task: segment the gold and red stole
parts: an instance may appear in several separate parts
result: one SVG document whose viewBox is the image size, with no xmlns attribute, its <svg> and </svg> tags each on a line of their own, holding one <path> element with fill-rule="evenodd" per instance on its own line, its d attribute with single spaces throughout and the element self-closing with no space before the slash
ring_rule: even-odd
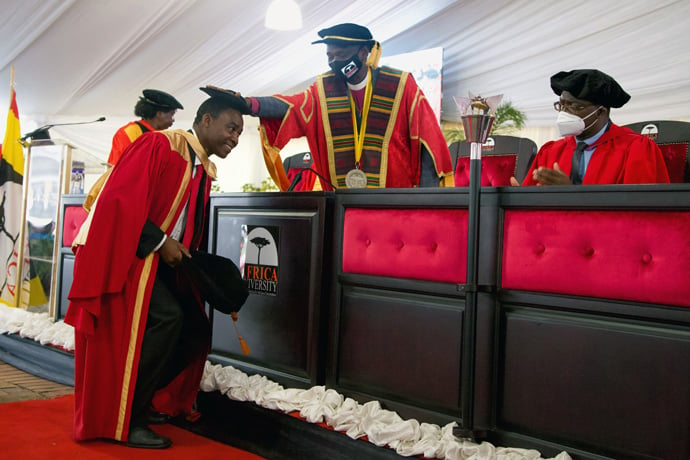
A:
<svg viewBox="0 0 690 460">
<path fill-rule="evenodd" d="M 364 142 L 359 167 L 367 176 L 367 188 L 379 188 L 385 183 L 388 161 L 388 146 L 393 132 L 408 73 L 386 67 L 372 69 L 373 87 L 370 108 L 364 130 Z M 329 159 L 330 178 L 339 189 L 345 187 L 345 177 L 349 171 L 355 168 L 355 138 L 349 90 L 344 82 L 330 72 L 317 77 L 318 93 Z"/>
</svg>

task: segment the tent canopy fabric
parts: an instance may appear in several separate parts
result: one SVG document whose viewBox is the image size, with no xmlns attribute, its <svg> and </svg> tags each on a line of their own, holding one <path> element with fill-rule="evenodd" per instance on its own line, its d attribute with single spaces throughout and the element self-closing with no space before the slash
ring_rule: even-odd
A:
<svg viewBox="0 0 690 460">
<path fill-rule="evenodd" d="M 461 118 L 451 96 L 502 94 L 526 115 L 529 127 L 552 127 L 555 117 L 552 105 L 556 98 L 549 86 L 550 74 L 576 68 L 597 68 L 613 76 L 633 98 L 625 107 L 612 111 L 613 121 L 622 124 L 654 119 L 690 120 L 690 53 L 686 44 L 690 21 L 690 3 L 686 0 L 596 0 L 543 2 L 531 0 L 378 0 L 298 0 L 305 18 L 301 31 L 265 30 L 263 22 L 269 0 L 147 0 L 4 0 L 0 37 L 0 82 L 9 82 L 11 65 L 15 68 L 15 86 L 24 132 L 45 124 L 94 120 L 104 115 L 107 121 L 91 125 L 55 127 L 51 132 L 100 159 L 107 158 L 113 132 L 132 118 L 134 105 L 143 88 L 157 88 L 173 94 L 187 109 L 177 112 L 175 128 L 190 128 L 197 107 L 206 97 L 197 88 L 210 84 L 233 89 L 245 95 L 290 94 L 304 90 L 318 73 L 328 70 L 324 45 L 311 45 L 321 28 L 345 21 L 366 25 L 381 43 L 384 56 L 437 47 L 444 49 L 442 120 L 457 121 Z M 243 148 L 257 149 L 255 121 L 246 118 Z M 0 91 L 0 107 L 8 107 L 9 91 Z M 252 152 L 244 157 L 259 160 L 260 154 Z"/>
</svg>

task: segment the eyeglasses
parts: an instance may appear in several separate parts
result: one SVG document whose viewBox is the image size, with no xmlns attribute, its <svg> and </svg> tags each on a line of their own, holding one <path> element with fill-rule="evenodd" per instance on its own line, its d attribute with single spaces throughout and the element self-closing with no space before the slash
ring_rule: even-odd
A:
<svg viewBox="0 0 690 460">
<path fill-rule="evenodd" d="M 587 106 L 593 104 L 584 105 L 579 103 L 565 102 L 556 101 L 553 105 L 554 109 L 558 112 L 565 110 L 569 112 L 580 112 L 584 110 Z"/>
</svg>

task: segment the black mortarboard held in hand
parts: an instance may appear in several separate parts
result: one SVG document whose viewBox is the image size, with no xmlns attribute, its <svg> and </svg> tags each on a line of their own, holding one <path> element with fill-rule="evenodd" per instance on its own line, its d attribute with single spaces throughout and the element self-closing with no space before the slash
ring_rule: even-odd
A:
<svg viewBox="0 0 690 460">
<path fill-rule="evenodd" d="M 203 299 L 213 308 L 223 313 L 230 314 L 240 343 L 243 354 L 248 355 L 250 351 L 249 347 L 238 331 L 237 326 L 238 317 L 237 313 L 244 304 L 249 294 L 248 289 L 237 266 L 230 259 L 201 251 L 191 250 L 191 258 L 183 257 L 182 270 L 196 288 Z"/>
<path fill-rule="evenodd" d="M 238 268 L 231 260 L 221 256 L 191 249 L 192 258 L 183 257 L 182 268 L 203 299 L 212 307 L 220 312 L 228 314 L 239 311 L 247 299 L 249 292 Z"/>
<path fill-rule="evenodd" d="M 212 85 L 206 85 L 208 86 L 198 88 L 213 98 L 220 98 L 232 108 L 239 111 L 242 115 L 247 115 L 251 114 L 250 108 L 240 93 L 227 89 L 220 88 Z"/>
<path fill-rule="evenodd" d="M 576 98 L 602 105 L 608 108 L 619 108 L 629 101 L 630 97 L 614 79 L 605 73 L 595 69 L 578 69 L 576 70 L 559 72 L 553 75 L 550 80 L 552 89 L 556 95 L 561 95 L 562 91 L 567 91 Z"/>
</svg>

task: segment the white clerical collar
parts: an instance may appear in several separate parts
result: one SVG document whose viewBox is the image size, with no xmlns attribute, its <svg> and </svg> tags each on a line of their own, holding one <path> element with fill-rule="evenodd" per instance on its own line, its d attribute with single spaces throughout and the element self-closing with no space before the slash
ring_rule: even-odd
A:
<svg viewBox="0 0 690 460">
<path fill-rule="evenodd" d="M 370 72 L 368 69 L 366 78 L 364 79 L 360 82 L 356 84 L 347 83 L 348 86 L 351 91 L 358 91 L 364 89 L 370 77 Z"/>
</svg>

